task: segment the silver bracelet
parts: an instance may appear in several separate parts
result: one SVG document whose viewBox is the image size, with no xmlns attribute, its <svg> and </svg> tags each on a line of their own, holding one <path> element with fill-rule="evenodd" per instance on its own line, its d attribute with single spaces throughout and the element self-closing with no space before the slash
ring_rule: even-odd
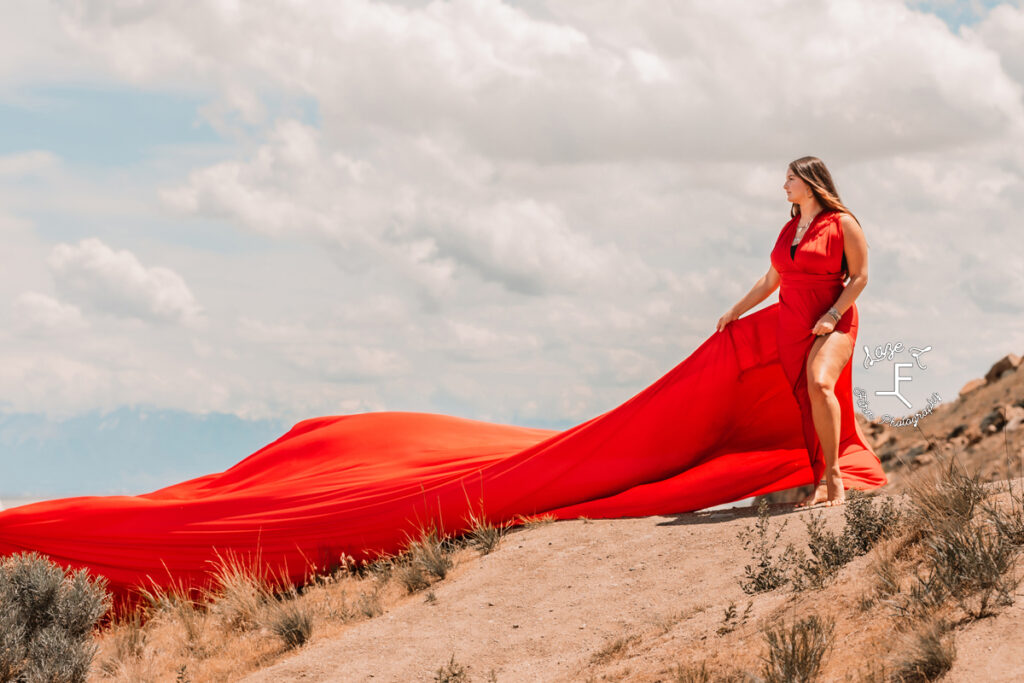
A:
<svg viewBox="0 0 1024 683">
<path fill-rule="evenodd" d="M 832 316 L 837 323 L 841 319 L 841 315 L 834 306 L 828 309 L 827 313 Z"/>
</svg>

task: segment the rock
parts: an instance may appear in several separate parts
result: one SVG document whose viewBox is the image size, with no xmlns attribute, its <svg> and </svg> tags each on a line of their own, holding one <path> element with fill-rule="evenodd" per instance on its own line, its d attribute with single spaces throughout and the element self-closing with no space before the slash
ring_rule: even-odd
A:
<svg viewBox="0 0 1024 683">
<path fill-rule="evenodd" d="M 912 445 L 910 447 L 905 454 L 905 458 L 911 459 L 915 458 L 919 455 L 932 449 L 931 442 L 918 440 Z"/>
<path fill-rule="evenodd" d="M 1012 421 L 1013 429 L 1017 429 L 1024 418 L 1024 408 L 1011 404 L 1003 404 L 995 408 L 982 418 L 979 427 L 982 432 L 989 434 L 995 433 L 1008 427 Z"/>
<path fill-rule="evenodd" d="M 984 379 L 988 383 L 993 383 L 1001 379 L 1006 372 L 1012 370 L 1016 370 L 1021 362 L 1021 358 L 1014 354 L 1008 354 L 994 364 L 986 374 Z"/>
<path fill-rule="evenodd" d="M 986 380 L 982 378 L 977 378 L 967 382 L 959 391 L 959 396 L 962 397 L 974 391 L 980 387 L 986 385 Z"/>
<path fill-rule="evenodd" d="M 894 459 L 898 449 L 893 448 L 885 449 L 877 449 L 876 447 L 875 451 L 878 456 L 881 463 L 885 464 Z"/>
<path fill-rule="evenodd" d="M 870 436 L 875 437 L 886 432 L 890 428 L 886 424 L 876 421 L 869 421 L 865 418 L 862 417 L 860 413 L 855 413 L 855 419 L 861 424 L 861 428 Z"/>
<path fill-rule="evenodd" d="M 1015 404 L 1013 405 L 1005 406 L 1007 423 L 1004 428 L 1006 432 L 1011 432 L 1021 428 L 1024 423 L 1024 407 L 1020 407 Z"/>
</svg>

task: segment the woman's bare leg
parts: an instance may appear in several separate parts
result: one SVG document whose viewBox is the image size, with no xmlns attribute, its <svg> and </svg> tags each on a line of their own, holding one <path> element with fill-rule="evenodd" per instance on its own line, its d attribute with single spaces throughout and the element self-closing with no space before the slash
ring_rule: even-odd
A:
<svg viewBox="0 0 1024 683">
<path fill-rule="evenodd" d="M 812 409 L 812 417 L 825 460 L 826 485 L 816 485 L 815 490 L 796 506 L 798 507 L 814 505 L 822 502 L 828 505 L 837 505 L 845 502 L 845 493 L 838 461 L 838 449 L 841 424 L 841 407 L 833 389 L 841 372 L 853 353 L 853 340 L 848 333 L 834 331 L 816 339 L 808 355 L 807 368 L 808 393 Z"/>
</svg>

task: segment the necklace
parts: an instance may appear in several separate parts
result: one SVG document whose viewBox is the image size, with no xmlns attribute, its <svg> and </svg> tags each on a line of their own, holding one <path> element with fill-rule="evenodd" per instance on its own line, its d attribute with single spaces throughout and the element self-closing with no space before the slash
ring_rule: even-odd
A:
<svg viewBox="0 0 1024 683">
<path fill-rule="evenodd" d="M 801 226 L 798 221 L 796 235 L 796 240 L 792 243 L 795 245 L 799 243 L 802 239 L 803 235 L 806 231 L 808 227 L 812 224 L 816 218 L 821 212 L 819 209 L 810 219 L 806 225 Z"/>
</svg>

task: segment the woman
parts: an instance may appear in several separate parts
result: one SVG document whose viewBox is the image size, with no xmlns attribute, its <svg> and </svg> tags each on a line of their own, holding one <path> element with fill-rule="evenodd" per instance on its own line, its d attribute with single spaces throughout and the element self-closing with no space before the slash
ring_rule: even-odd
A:
<svg viewBox="0 0 1024 683">
<path fill-rule="evenodd" d="M 843 487 L 871 489 L 888 483 L 878 459 L 858 429 L 852 411 L 849 362 L 857 322 L 853 299 L 863 287 L 866 265 L 862 235 L 852 218 L 847 222 L 827 171 L 816 158 L 795 161 L 785 185 L 797 212 L 779 236 L 769 272 L 719 323 L 719 329 L 671 370 L 616 407 L 563 431 L 494 423 L 431 413 L 388 411 L 309 418 L 228 469 L 134 496 L 88 496 L 45 501 L 0 511 L 0 556 L 26 550 L 40 551 L 69 568 L 83 567 L 105 576 L 116 593 L 130 595 L 141 585 L 202 587 L 214 581 L 210 571 L 225 557 L 256 558 L 263 570 L 301 583 L 312 569 L 333 565 L 344 555 L 361 561 L 402 550 L 410 537 L 431 526 L 444 535 L 464 532 L 481 514 L 494 524 L 519 521 L 523 515 L 549 514 L 558 519 L 666 515 L 706 508 L 815 482 L 826 472 L 827 491 L 817 491 L 805 503 L 842 501 Z M 737 316 L 769 295 L 781 283 L 780 301 L 737 320 Z M 844 290 L 840 277 L 844 230 L 852 281 Z M 824 458 L 814 430 L 820 421 Z M 814 389 L 803 379 L 805 361 Z M 787 249 L 798 242 L 794 258 Z"/>
<path fill-rule="evenodd" d="M 783 187 L 791 204 L 791 219 L 783 228 L 770 256 L 771 266 L 750 292 L 720 319 L 716 328 L 720 330 L 780 287 L 778 326 L 779 357 L 801 408 L 806 441 L 817 486 L 797 507 L 819 504 L 834 505 L 844 503 L 845 495 L 838 455 L 842 435 L 858 428 L 856 421 L 843 425 L 843 406 L 849 407 L 848 414 L 853 414 L 849 372 L 858 326 L 858 313 L 854 301 L 868 283 L 867 244 L 859 223 L 842 203 L 828 169 L 818 157 L 806 156 L 789 163 Z"/>
</svg>

